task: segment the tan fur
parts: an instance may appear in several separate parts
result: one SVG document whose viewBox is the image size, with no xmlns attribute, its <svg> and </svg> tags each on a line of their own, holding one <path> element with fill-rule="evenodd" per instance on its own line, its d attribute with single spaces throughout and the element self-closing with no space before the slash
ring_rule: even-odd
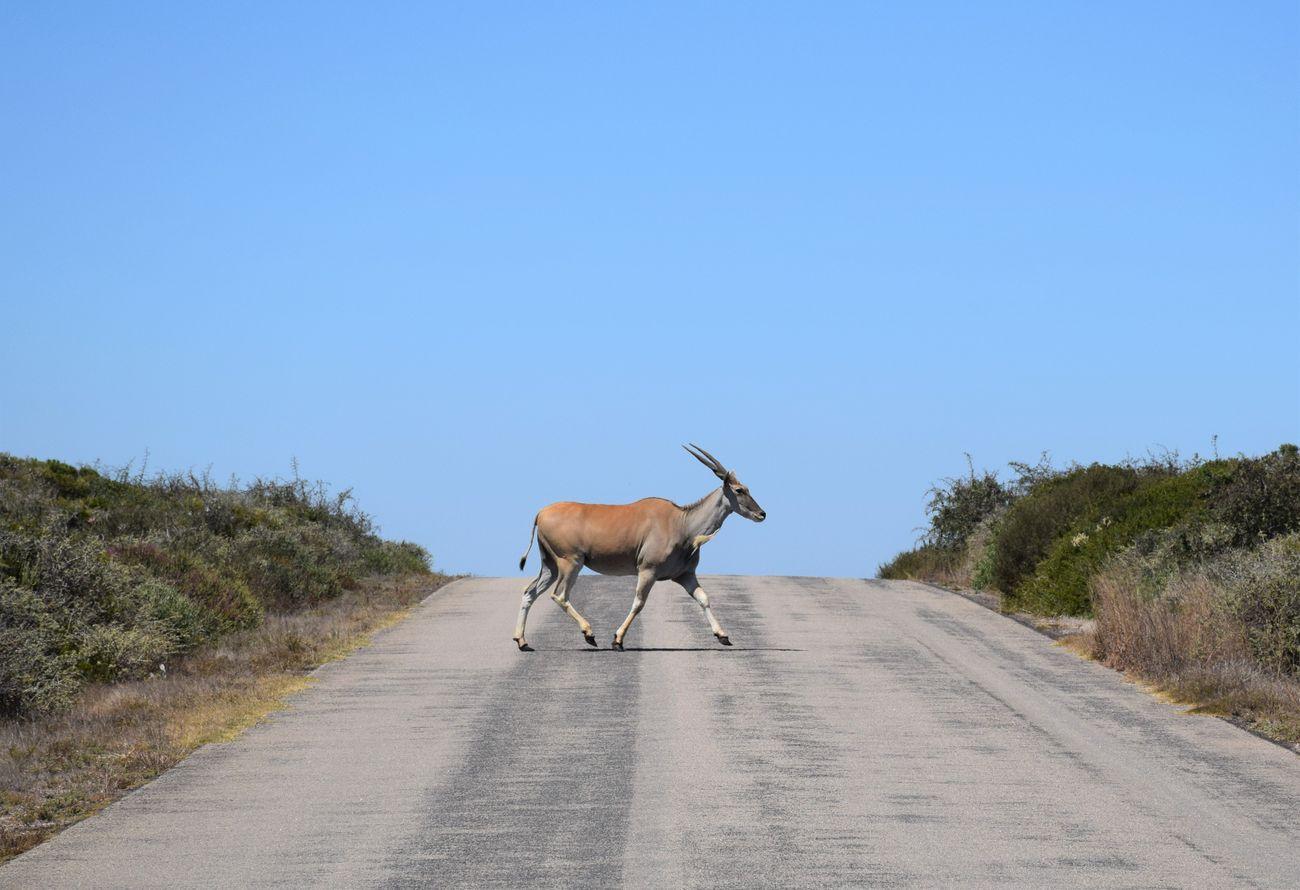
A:
<svg viewBox="0 0 1300 890">
<path fill-rule="evenodd" d="M 662 498 L 646 498 L 631 504 L 613 505 L 562 502 L 550 505 L 538 514 L 538 536 L 543 545 L 556 556 L 576 560 L 595 571 L 609 575 L 636 575 L 640 565 L 653 564 L 669 571 L 679 566 L 669 565 L 674 550 L 689 550 L 684 544 L 686 533 L 682 508 Z M 670 576 L 658 570 L 656 577 L 662 579 Z"/>
</svg>

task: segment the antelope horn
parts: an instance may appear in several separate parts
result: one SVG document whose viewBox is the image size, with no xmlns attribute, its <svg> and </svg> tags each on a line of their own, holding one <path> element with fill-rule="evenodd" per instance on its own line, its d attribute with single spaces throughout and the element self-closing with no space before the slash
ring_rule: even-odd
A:
<svg viewBox="0 0 1300 890">
<path fill-rule="evenodd" d="M 717 471 L 724 476 L 729 474 L 730 470 L 726 467 L 715 457 L 698 445 L 695 445 L 695 447 L 711 461 L 712 461 Z"/>
<path fill-rule="evenodd" d="M 692 443 L 689 447 L 685 445 L 683 447 L 689 453 L 712 471 L 720 478 L 725 480 L 727 472 L 717 459 L 710 455 L 700 447 Z"/>
</svg>

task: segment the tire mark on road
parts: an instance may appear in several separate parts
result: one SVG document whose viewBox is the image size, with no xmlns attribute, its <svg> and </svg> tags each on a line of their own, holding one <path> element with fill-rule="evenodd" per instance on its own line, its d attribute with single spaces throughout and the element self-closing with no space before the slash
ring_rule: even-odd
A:
<svg viewBox="0 0 1300 890">
<path fill-rule="evenodd" d="M 635 757 L 635 719 L 640 690 L 640 659 L 621 657 L 622 653 L 586 649 L 574 625 L 543 598 L 530 614 L 530 638 L 539 651 L 519 655 L 506 680 L 486 686 L 471 672 L 456 678 L 454 696 L 487 704 L 469 733 L 468 758 L 427 796 L 427 815 L 393 866 L 396 886 L 588 886 L 606 883 L 622 866 Z M 627 602 L 600 589 L 611 581 L 582 577 L 575 586 L 574 601 L 597 627 L 613 627 Z M 534 732 L 537 726 L 548 727 L 545 735 Z"/>
</svg>

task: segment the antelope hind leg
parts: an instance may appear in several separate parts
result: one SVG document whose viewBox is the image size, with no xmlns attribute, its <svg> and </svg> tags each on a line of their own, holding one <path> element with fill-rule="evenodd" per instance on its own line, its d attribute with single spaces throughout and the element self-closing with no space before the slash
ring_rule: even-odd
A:
<svg viewBox="0 0 1300 890">
<path fill-rule="evenodd" d="M 650 589 L 655 583 L 654 571 L 643 571 L 638 574 L 636 591 L 632 608 L 627 616 L 616 632 L 612 645 L 613 649 L 622 650 L 624 638 L 634 620 L 646 603 Z"/>
<path fill-rule="evenodd" d="M 543 557 L 543 564 L 538 576 L 528 585 L 522 596 L 521 605 L 513 638 L 520 652 L 530 652 L 534 650 L 528 644 L 525 637 L 525 627 L 528 613 L 536 599 L 550 586 L 555 579 L 555 567 Z"/>
</svg>

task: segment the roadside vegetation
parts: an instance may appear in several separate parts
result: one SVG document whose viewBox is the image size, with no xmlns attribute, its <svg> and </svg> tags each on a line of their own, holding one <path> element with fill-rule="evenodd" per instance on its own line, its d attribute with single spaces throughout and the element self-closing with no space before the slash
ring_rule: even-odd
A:
<svg viewBox="0 0 1300 890">
<path fill-rule="evenodd" d="M 1003 610 L 1048 618 L 1067 616 L 1089 619 L 1069 645 L 1149 683 L 1173 697 L 1205 711 L 1228 716 L 1260 732 L 1293 743 L 1300 743 L 1300 451 L 1289 443 L 1264 456 L 1182 461 L 1175 454 L 1142 461 L 1053 468 L 1045 458 L 1034 464 L 1013 464 L 1005 482 L 991 471 L 942 480 L 928 494 L 929 524 L 917 546 L 879 567 L 878 577 L 921 580 L 995 595 Z"/>
<path fill-rule="evenodd" d="M 298 477 L 221 485 L 204 475 L 136 475 L 0 454 L 0 860 L 11 857 L 153 777 L 205 742 L 230 737 L 274 708 L 282 697 L 306 684 L 308 670 L 350 651 L 448 579 L 430 570 L 428 554 L 416 544 L 386 541 L 346 491 L 338 495 Z"/>
</svg>

